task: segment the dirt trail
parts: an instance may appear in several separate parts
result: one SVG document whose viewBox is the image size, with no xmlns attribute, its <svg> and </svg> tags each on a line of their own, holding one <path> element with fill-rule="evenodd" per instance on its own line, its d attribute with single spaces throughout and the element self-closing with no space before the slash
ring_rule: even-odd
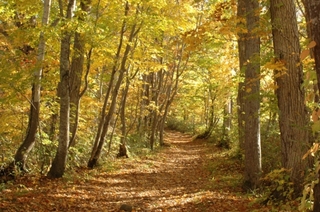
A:
<svg viewBox="0 0 320 212">
<path fill-rule="evenodd" d="M 254 211 L 249 208 L 251 200 L 240 192 L 239 188 L 241 175 L 239 165 L 233 163 L 218 149 L 202 140 L 192 141 L 191 136 L 175 132 L 166 132 L 166 141 L 170 146 L 164 148 L 152 155 L 137 159 L 120 159 L 121 168 L 115 171 L 100 172 L 93 176 L 83 176 L 81 180 L 76 177 L 74 181 L 56 180 L 41 180 L 37 179 L 10 189 L 3 190 L 0 194 L 0 211 L 118 211 L 122 203 L 132 205 L 134 211 L 183 211 L 198 212 Z"/>
</svg>

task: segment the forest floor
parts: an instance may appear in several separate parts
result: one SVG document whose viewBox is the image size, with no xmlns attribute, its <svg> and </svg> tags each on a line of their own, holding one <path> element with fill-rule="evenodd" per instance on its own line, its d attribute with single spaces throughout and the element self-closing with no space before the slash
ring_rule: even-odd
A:
<svg viewBox="0 0 320 212">
<path fill-rule="evenodd" d="M 191 136 L 177 132 L 167 131 L 165 140 L 168 146 L 160 149 L 146 156 L 119 159 L 115 161 L 117 168 L 100 168 L 96 170 L 79 169 L 71 176 L 67 176 L 62 179 L 52 180 L 43 178 L 28 176 L 16 179 L 12 184 L 6 186 L 0 193 L 0 211 L 108 211 L 118 211 L 122 204 L 132 205 L 133 211 L 154 211 L 219 212 L 269 211 L 269 209 L 257 203 L 254 195 L 243 192 L 241 188 L 242 176 L 242 168 L 239 161 L 230 158 L 227 151 L 220 149 L 205 141 L 198 139 L 193 141 Z"/>
</svg>

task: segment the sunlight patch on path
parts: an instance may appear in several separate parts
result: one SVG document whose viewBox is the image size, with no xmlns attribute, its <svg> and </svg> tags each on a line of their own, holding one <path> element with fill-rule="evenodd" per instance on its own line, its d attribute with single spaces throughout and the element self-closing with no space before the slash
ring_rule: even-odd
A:
<svg viewBox="0 0 320 212">
<path fill-rule="evenodd" d="M 192 136 L 170 131 L 165 134 L 165 141 L 170 147 L 165 147 L 153 154 L 139 158 L 119 159 L 115 162 L 120 165 L 120 169 L 111 171 L 95 170 L 91 171 L 83 170 L 81 179 L 75 177 L 73 181 L 58 180 L 30 181 L 28 187 L 24 188 L 17 187 L 16 190 L 8 190 L 4 193 L 8 196 L 0 204 L 0 210 L 14 201 L 13 207 L 5 211 L 78 211 L 96 211 L 117 212 L 122 204 L 128 204 L 133 206 L 134 211 L 154 211 L 221 212 L 234 211 L 232 212 L 253 211 L 250 207 L 251 199 L 241 193 L 240 182 L 242 168 L 219 149 L 203 140 L 192 141 Z"/>
</svg>

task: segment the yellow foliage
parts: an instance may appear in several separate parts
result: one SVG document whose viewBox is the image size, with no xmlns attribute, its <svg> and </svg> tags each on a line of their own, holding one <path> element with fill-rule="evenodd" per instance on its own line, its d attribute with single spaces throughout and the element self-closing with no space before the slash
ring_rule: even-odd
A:
<svg viewBox="0 0 320 212">
<path fill-rule="evenodd" d="M 288 69 L 284 66 L 286 65 L 284 60 L 279 60 L 275 58 L 272 58 L 271 61 L 267 62 L 264 66 L 264 68 L 265 68 L 273 70 L 281 71 L 285 71 Z"/>
<path fill-rule="evenodd" d="M 303 157 L 303 159 L 307 158 L 309 156 L 307 155 L 311 155 L 314 156 L 315 154 L 319 149 L 319 143 L 314 143 L 313 145 L 307 152 Z"/>
</svg>

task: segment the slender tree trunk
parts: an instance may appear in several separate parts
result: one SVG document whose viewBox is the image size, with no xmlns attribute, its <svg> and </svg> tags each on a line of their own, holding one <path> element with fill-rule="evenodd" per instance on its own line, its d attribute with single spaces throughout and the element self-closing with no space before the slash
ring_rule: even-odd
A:
<svg viewBox="0 0 320 212">
<path fill-rule="evenodd" d="M 165 105 L 162 118 L 161 120 L 159 129 L 160 133 L 159 135 L 160 145 L 163 145 L 164 143 L 164 133 L 165 123 L 169 109 L 177 93 L 179 77 L 177 77 L 177 79 L 175 81 L 174 86 L 170 85 L 168 86 L 166 94 L 167 98 L 166 96 L 167 99 L 165 103 Z"/>
<path fill-rule="evenodd" d="M 124 156 L 128 158 L 126 143 L 127 135 L 126 119 L 126 115 L 125 111 L 126 107 L 127 96 L 129 88 L 129 81 L 127 77 L 126 85 L 125 88 L 122 89 L 122 98 L 120 110 L 121 129 L 121 137 L 119 147 L 119 151 L 117 155 L 117 157 L 122 157 Z"/>
<path fill-rule="evenodd" d="M 95 151 L 92 151 L 90 160 L 88 162 L 88 167 L 90 168 L 94 168 L 96 165 L 101 154 L 103 146 L 105 141 L 105 137 L 107 133 L 113 114 L 116 108 L 116 103 L 118 95 L 118 91 L 120 87 L 123 77 L 125 70 L 120 70 L 120 71 L 117 82 L 113 91 L 109 110 L 106 116 L 105 117 L 104 122 L 101 133 L 98 138 L 97 146 L 95 149 Z"/>
<path fill-rule="evenodd" d="M 79 120 L 79 114 L 80 102 L 81 94 L 80 96 L 81 90 L 80 92 L 82 82 L 84 62 L 85 47 L 85 42 L 84 35 L 78 32 L 75 32 L 74 43 L 74 53 L 71 64 L 70 75 L 70 116 L 70 129 L 71 135 L 69 147 L 75 145 L 75 141 L 78 128 Z M 88 13 L 90 9 L 91 0 L 90 1 L 86 0 L 81 0 L 80 7 L 81 5 L 81 9 L 84 13 Z M 84 19 L 81 15 L 79 18 L 79 22 L 84 22 Z M 87 60 L 91 60 L 88 57 Z"/>
<path fill-rule="evenodd" d="M 231 97 L 225 105 L 223 113 L 224 115 L 223 119 L 222 134 L 222 138 L 219 142 L 219 146 L 226 148 L 230 148 L 230 136 L 229 134 L 231 130 L 231 124 L 232 106 L 232 100 Z"/>
<path fill-rule="evenodd" d="M 92 149 L 90 158 L 87 165 L 89 168 L 93 168 L 96 164 L 99 156 L 97 156 L 100 141 L 104 133 L 104 130 L 106 135 L 108 129 L 104 129 L 109 127 L 109 123 L 107 123 L 108 118 L 106 112 L 107 107 L 114 83 L 115 83 L 115 76 L 117 71 L 118 65 L 120 59 L 120 55 L 123 44 L 123 40 L 125 31 L 127 26 L 126 25 L 126 20 L 124 20 L 122 24 L 122 28 L 121 28 L 119 44 L 117 50 L 115 57 L 114 65 L 113 66 L 110 80 L 108 89 L 107 89 L 104 101 L 104 104 L 102 108 L 101 115 L 98 127 L 98 129 Z M 128 3 L 126 3 L 125 12 L 125 17 L 126 15 L 127 17 L 129 8 Z"/>
<path fill-rule="evenodd" d="M 225 109 L 224 109 L 226 117 L 225 118 L 224 123 L 225 123 L 224 125 L 228 132 L 229 131 L 232 129 L 232 120 L 233 104 L 233 99 L 231 96 L 225 106 Z"/>
<path fill-rule="evenodd" d="M 151 79 L 151 101 L 153 105 L 152 104 L 151 120 L 150 139 L 150 146 L 151 150 L 153 150 L 156 139 L 157 126 L 159 121 L 159 97 L 160 91 L 162 84 L 162 70 L 161 70 L 156 73 L 150 73 Z"/>
<path fill-rule="evenodd" d="M 126 109 L 127 98 L 129 90 L 130 82 L 137 74 L 139 70 L 139 67 L 133 75 L 129 79 L 129 70 L 125 73 L 127 73 L 125 86 L 122 90 L 122 99 L 120 109 L 121 130 L 121 138 L 119 146 L 119 151 L 117 155 L 117 157 L 121 157 L 125 156 L 128 158 L 126 143 L 128 133 L 130 130 L 130 126 L 128 127 L 129 129 L 127 129 Z M 132 121 L 134 122 L 135 121 L 131 120 Z M 133 123 L 131 124 L 136 124 L 134 123 Z"/>
<path fill-rule="evenodd" d="M 142 106 L 141 110 L 143 114 L 143 111 L 147 110 L 147 108 L 150 103 L 150 91 L 151 79 L 150 75 L 146 75 L 146 73 L 143 77 L 144 82 L 142 94 L 142 98 L 143 102 L 142 101 Z M 150 114 L 146 115 L 143 115 L 143 121 L 142 119 L 143 124 L 142 125 L 142 133 L 145 134 L 150 130 Z"/>
<path fill-rule="evenodd" d="M 161 146 L 165 145 L 164 140 L 164 134 L 165 126 L 167 115 L 168 114 L 171 103 L 171 101 L 170 101 L 174 96 L 174 92 L 172 88 L 172 84 L 170 83 L 166 83 L 166 86 L 162 95 L 165 96 L 164 102 L 162 104 L 160 108 L 160 113 L 162 114 L 160 118 L 159 125 L 158 130 L 159 128 L 159 140 L 160 146 Z M 168 77 L 169 73 L 167 73 L 167 78 L 165 81 L 167 82 L 171 80 L 168 80 L 169 76 Z"/>
<path fill-rule="evenodd" d="M 244 137 L 245 145 L 245 161 L 244 186 L 248 189 L 254 189 L 259 185 L 259 181 L 261 170 L 261 158 L 260 123 L 259 119 L 260 101 L 260 94 L 259 96 L 260 88 L 260 38 L 252 32 L 259 26 L 259 15 L 258 17 L 259 3 L 257 0 L 246 0 L 246 17 L 248 33 L 246 37 L 245 46 L 245 55 L 247 61 L 245 73 L 245 94 L 244 98 L 245 126 Z"/>
<path fill-rule="evenodd" d="M 104 101 L 103 107 L 102 107 L 100 120 L 98 126 L 97 135 L 96 133 L 95 141 L 93 145 L 91 153 L 91 157 L 93 157 L 98 148 L 99 141 L 103 130 L 104 125 L 105 127 L 106 117 L 107 116 L 106 113 L 107 105 L 109 101 L 113 86 L 115 79 L 116 72 L 117 68 L 116 63 L 117 65 L 117 60 L 114 65 L 109 83 L 108 89 L 107 89 Z M 123 42 L 121 42 L 118 48 L 117 57 L 118 58 L 119 56 L 122 43 Z M 89 163 L 88 166 L 89 168 Z"/>
<path fill-rule="evenodd" d="M 278 63 L 282 63 L 286 70 L 275 70 L 276 81 L 278 88 L 276 92 L 278 100 L 279 113 L 279 123 L 281 135 L 282 163 L 285 168 L 291 170 L 291 179 L 294 184 L 295 192 L 296 194 L 300 194 L 302 190 L 302 185 L 308 165 L 307 160 L 302 160 L 303 155 L 307 152 L 309 143 L 308 128 L 308 116 L 305 104 L 305 93 L 303 87 L 303 72 L 299 57 L 300 52 L 299 36 L 296 15 L 295 2 L 292 0 L 270 0 L 271 5 L 270 8 L 274 48 L 274 52 Z"/>
<path fill-rule="evenodd" d="M 102 130 L 100 135 L 99 133 L 96 138 L 95 144 L 91 153 L 91 156 L 88 162 L 88 167 L 93 169 L 96 165 L 99 158 L 101 154 L 107 132 L 116 107 L 117 100 L 120 87 L 124 77 L 124 75 L 127 70 L 126 66 L 128 58 L 132 48 L 131 43 L 140 30 L 140 26 L 137 30 L 137 26 L 135 23 L 132 27 L 126 47 L 124 52 L 123 55 L 119 69 L 119 73 L 118 78 L 112 93 L 112 96 L 109 110 L 102 123 L 98 123 L 102 126 Z M 120 37 L 120 43 L 118 48 L 119 52 L 120 52 L 123 40 L 123 38 L 126 26 L 126 22 L 124 21 Z M 127 1 L 125 11 L 125 17 L 126 15 L 127 17 L 129 9 L 129 5 Z M 117 65 L 116 67 L 117 62 L 116 62 L 114 70 L 116 70 Z"/>
<path fill-rule="evenodd" d="M 69 129 L 70 121 L 69 123 L 70 115 L 70 103 L 69 80 L 70 65 L 69 63 L 70 51 L 70 47 L 71 33 L 67 31 L 63 31 L 61 42 L 60 65 L 60 81 L 58 87 L 58 95 L 60 98 L 60 110 L 59 133 L 59 142 L 57 151 L 51 167 L 48 173 L 48 177 L 53 178 L 59 178 L 63 176 L 65 170 L 67 159 L 68 148 L 69 142 Z M 67 13 L 67 20 L 71 20 L 74 7 L 75 3 L 75 0 L 69 0 L 68 4 Z"/>
<path fill-rule="evenodd" d="M 44 34 L 42 31 L 39 38 L 38 55 L 36 69 L 34 73 L 34 81 L 32 87 L 32 96 L 31 100 L 29 120 L 26 137 L 21 145 L 18 149 L 15 155 L 14 159 L 14 163 L 18 166 L 20 170 L 26 171 L 26 163 L 27 157 L 29 153 L 32 149 L 34 145 L 39 122 L 40 106 L 40 93 L 41 85 L 40 85 L 42 73 L 42 63 L 44 59 L 45 53 L 45 41 Z M 43 10 L 42 25 L 45 26 L 49 23 L 49 19 L 51 3 L 51 0 L 45 0 L 43 4 Z"/>
<path fill-rule="evenodd" d="M 182 61 L 182 56 L 184 52 L 184 49 L 182 44 L 179 50 L 180 52 L 181 53 L 177 54 L 178 64 L 175 66 L 173 66 L 171 73 L 166 72 L 167 76 L 166 80 L 163 80 L 165 85 L 163 90 L 164 90 L 165 102 L 161 105 L 160 110 L 162 114 L 163 114 L 160 121 L 159 126 L 159 135 L 160 145 L 164 145 L 164 133 L 165 123 L 169 109 L 174 99 L 178 92 L 179 81 L 180 81 L 181 76 L 186 69 L 189 60 L 189 56 L 185 59 L 184 64 L 185 65 L 181 65 Z"/>
<path fill-rule="evenodd" d="M 208 93 L 208 98 L 207 111 L 207 115 L 206 115 L 208 120 L 207 123 L 206 131 L 200 136 L 203 138 L 209 138 L 211 135 L 218 121 L 218 119 L 215 115 L 215 101 L 217 97 L 215 91 L 211 88 L 209 86 Z"/>
</svg>

